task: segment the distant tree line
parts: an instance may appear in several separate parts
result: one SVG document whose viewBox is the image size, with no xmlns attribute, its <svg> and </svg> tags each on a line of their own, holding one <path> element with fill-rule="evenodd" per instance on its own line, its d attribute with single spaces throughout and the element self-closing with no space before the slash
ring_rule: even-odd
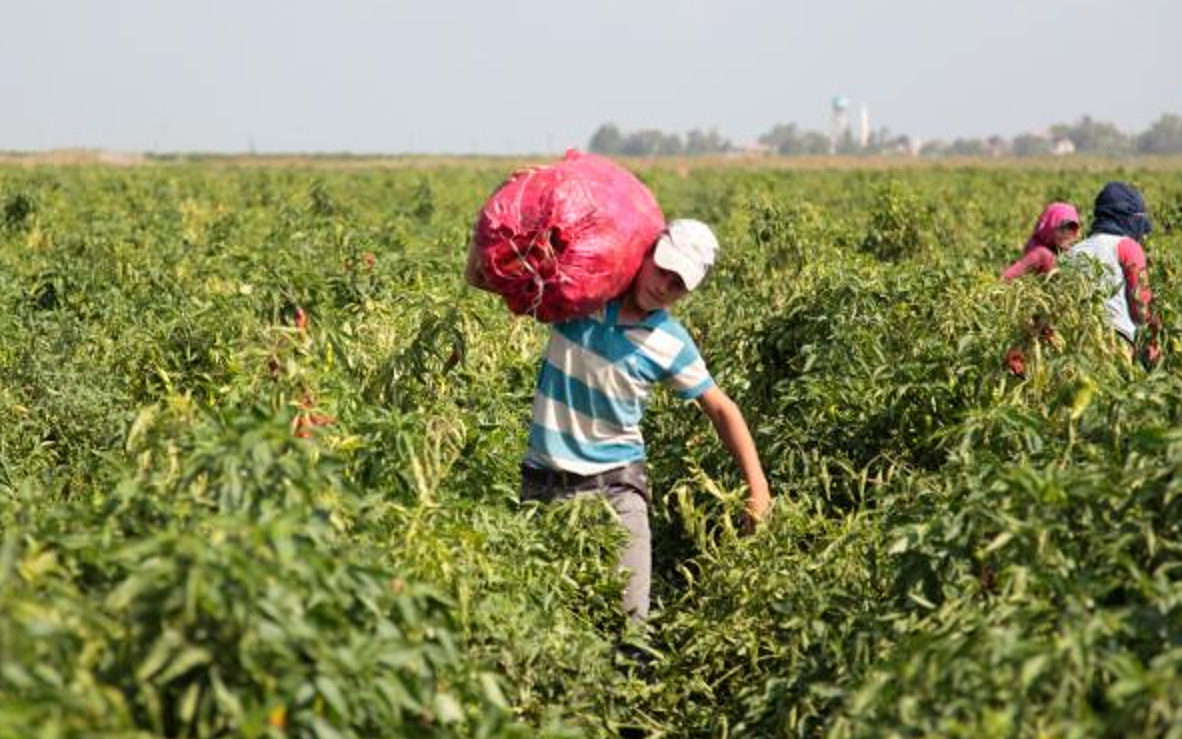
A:
<svg viewBox="0 0 1182 739">
<path fill-rule="evenodd" d="M 608 123 L 601 126 L 592 136 L 589 147 L 592 152 L 609 155 L 642 156 L 681 155 L 691 155 L 725 153 L 734 150 L 732 143 L 713 130 L 707 131 L 693 130 L 684 136 L 652 129 L 648 129 L 627 133 L 622 132 L 616 125 Z"/>
<path fill-rule="evenodd" d="M 715 130 L 693 130 L 684 135 L 652 129 L 627 132 L 610 123 L 602 125 L 591 138 L 589 147 L 592 152 L 609 155 L 639 156 L 693 155 L 738 152 L 817 156 L 830 154 L 855 155 L 906 154 L 935 157 L 956 156 L 1043 156 L 1055 154 L 1130 155 L 1182 154 L 1182 115 L 1164 114 L 1146 130 L 1137 134 L 1127 134 L 1113 124 L 1096 120 L 1086 115 L 1073 124 L 1052 124 L 1044 134 L 1024 133 L 1009 139 L 1005 137 L 938 139 L 920 142 L 904 134 L 895 134 L 885 127 L 871 132 L 864 144 L 848 129 L 836 138 L 821 132 L 803 129 L 794 123 L 778 124 L 758 138 L 754 145 L 738 146 Z"/>
</svg>

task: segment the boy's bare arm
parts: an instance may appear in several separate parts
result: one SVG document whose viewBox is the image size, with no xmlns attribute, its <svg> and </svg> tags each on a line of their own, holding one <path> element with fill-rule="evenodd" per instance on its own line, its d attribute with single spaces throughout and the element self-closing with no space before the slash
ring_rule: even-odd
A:
<svg viewBox="0 0 1182 739">
<path fill-rule="evenodd" d="M 465 278 L 470 285 L 479 289 L 491 291 L 480 265 L 480 255 L 475 247 L 470 247 L 468 258 L 465 269 Z"/>
<path fill-rule="evenodd" d="M 735 460 L 751 492 L 746 505 L 748 520 L 753 523 L 762 519 L 766 514 L 771 502 L 770 492 L 753 439 L 740 409 L 719 387 L 713 386 L 697 399 L 699 406 L 710 419 L 718 436 Z"/>
</svg>

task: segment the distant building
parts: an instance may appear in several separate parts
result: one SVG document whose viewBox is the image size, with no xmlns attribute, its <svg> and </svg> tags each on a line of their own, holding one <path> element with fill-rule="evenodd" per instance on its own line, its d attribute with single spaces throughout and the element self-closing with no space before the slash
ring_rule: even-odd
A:
<svg viewBox="0 0 1182 739">
<path fill-rule="evenodd" d="M 1010 142 L 1003 137 L 994 135 L 985 140 L 985 151 L 988 156 L 997 157 L 1006 156 L 1012 153 Z"/>
<path fill-rule="evenodd" d="M 1056 156 L 1065 156 L 1074 154 L 1077 150 L 1074 144 L 1070 139 L 1064 138 L 1055 140 L 1052 144 L 1051 153 Z"/>
</svg>

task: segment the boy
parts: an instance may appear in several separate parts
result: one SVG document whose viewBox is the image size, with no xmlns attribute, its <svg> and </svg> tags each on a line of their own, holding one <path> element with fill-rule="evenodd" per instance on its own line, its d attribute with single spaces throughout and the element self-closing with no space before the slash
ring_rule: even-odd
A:
<svg viewBox="0 0 1182 739">
<path fill-rule="evenodd" d="M 764 517 L 770 505 L 770 493 L 753 440 L 740 410 L 712 380 L 692 338 L 667 310 L 700 284 L 715 259 L 718 243 L 709 227 L 695 220 L 673 220 L 650 250 L 629 289 L 592 316 L 552 325 L 536 391 L 528 450 L 522 466 L 522 500 L 563 501 L 584 493 L 603 495 L 619 516 L 629 535 L 620 564 L 630 572 L 623 605 L 630 618 L 639 622 L 648 616 L 651 575 L 651 549 L 648 509 L 651 499 L 644 465 L 645 451 L 640 426 L 648 395 L 657 383 L 669 384 L 681 398 L 696 401 L 735 460 L 751 492 L 745 508 L 749 527 Z M 469 269 L 469 280 L 480 288 L 479 278 Z"/>
</svg>

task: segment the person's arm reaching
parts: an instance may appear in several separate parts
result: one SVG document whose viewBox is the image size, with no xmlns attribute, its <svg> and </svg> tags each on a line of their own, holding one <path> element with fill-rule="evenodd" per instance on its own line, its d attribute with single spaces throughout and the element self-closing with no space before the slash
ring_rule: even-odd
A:
<svg viewBox="0 0 1182 739">
<path fill-rule="evenodd" d="M 1055 255 L 1048 249 L 1044 247 L 1038 247 L 1025 252 L 1022 256 L 1003 272 L 1002 279 L 1008 282 L 1030 272 L 1045 274 L 1051 271 L 1056 265 Z"/>
<path fill-rule="evenodd" d="M 1147 322 L 1151 314 L 1150 307 L 1153 297 L 1148 285 L 1147 274 L 1147 260 L 1143 249 L 1138 242 L 1127 238 L 1118 243 L 1117 250 L 1117 257 L 1124 275 L 1127 298 L 1131 314 L 1135 322 L 1142 324 Z"/>
<path fill-rule="evenodd" d="M 1160 319 L 1154 316 L 1151 306 L 1153 299 L 1153 294 L 1149 287 L 1147 273 L 1147 258 L 1141 245 L 1133 239 L 1126 238 L 1117 244 L 1117 257 L 1124 276 L 1127 301 L 1131 316 L 1136 324 L 1148 326 L 1149 336 L 1145 346 L 1147 363 L 1151 366 L 1158 361 L 1161 352 L 1157 334 L 1160 327 Z"/>
<path fill-rule="evenodd" d="M 753 439 L 740 409 L 719 387 L 713 385 L 697 399 L 698 405 L 710 419 L 718 436 L 737 464 L 750 492 L 746 505 L 747 522 L 750 526 L 765 518 L 771 503 L 770 492 Z"/>
</svg>

